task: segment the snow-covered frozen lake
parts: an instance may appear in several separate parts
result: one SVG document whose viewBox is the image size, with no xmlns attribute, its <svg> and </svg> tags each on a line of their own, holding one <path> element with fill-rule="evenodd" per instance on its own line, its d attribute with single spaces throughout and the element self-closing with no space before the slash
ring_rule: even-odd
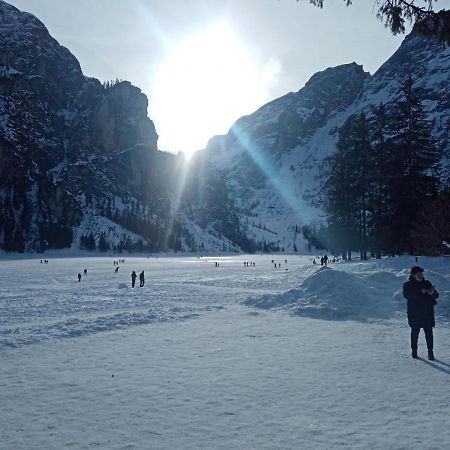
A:
<svg viewBox="0 0 450 450">
<path fill-rule="evenodd" d="M 106 448 L 111 449 L 328 449 L 332 448 L 391 449 L 444 449 L 450 445 L 450 258 L 420 258 L 419 263 L 440 294 L 436 309 L 435 362 L 410 358 L 409 335 L 401 289 L 415 258 L 401 257 L 330 265 L 329 269 L 313 265 L 309 256 L 249 255 L 218 257 L 126 257 L 116 274 L 112 257 L 50 258 L 48 264 L 40 264 L 40 260 L 3 256 L 0 265 L 0 449 Z M 146 286 L 131 288 L 130 273 L 145 271 Z M 419 356 L 427 355 L 422 333 L 419 342 Z M 244 267 L 245 260 L 255 262 L 255 266 Z M 78 282 L 77 273 L 89 272 Z"/>
</svg>

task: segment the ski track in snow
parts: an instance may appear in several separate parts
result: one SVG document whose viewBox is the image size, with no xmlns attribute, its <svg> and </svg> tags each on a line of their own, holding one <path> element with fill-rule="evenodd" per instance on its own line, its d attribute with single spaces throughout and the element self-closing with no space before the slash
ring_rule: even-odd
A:
<svg viewBox="0 0 450 450">
<path fill-rule="evenodd" d="M 443 449 L 450 443 L 450 406 L 447 393 L 450 380 L 450 297 L 450 258 L 420 258 L 419 263 L 440 293 L 435 334 L 437 362 L 411 360 L 409 352 L 409 335 L 401 289 L 415 258 L 401 257 L 330 265 L 330 269 L 312 265 L 311 256 L 283 255 L 250 255 L 211 257 L 126 258 L 115 275 L 112 257 L 52 258 L 44 265 L 37 259 L 3 257 L 0 261 L 0 401 L 0 449 L 106 448 L 111 449 L 327 449 L 331 448 L 384 449 Z M 130 271 L 145 271 L 146 286 L 130 289 Z M 86 267 L 89 273 L 78 283 L 76 276 Z M 424 355 L 424 335 L 420 335 L 419 354 Z M 243 261 L 256 261 L 256 267 L 244 267 Z M 282 264 L 275 270 L 271 260 Z"/>
</svg>

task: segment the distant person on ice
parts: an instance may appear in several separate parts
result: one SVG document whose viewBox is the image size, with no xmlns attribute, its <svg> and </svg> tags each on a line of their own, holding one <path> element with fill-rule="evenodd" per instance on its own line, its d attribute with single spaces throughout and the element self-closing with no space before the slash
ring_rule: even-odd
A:
<svg viewBox="0 0 450 450">
<path fill-rule="evenodd" d="M 132 284 L 132 288 L 136 287 L 135 286 L 135 282 L 137 277 L 137 275 L 135 271 L 133 271 L 131 275 Z"/>
<path fill-rule="evenodd" d="M 144 271 L 142 271 L 139 276 L 140 280 L 140 287 L 143 287 L 145 283 L 145 280 Z"/>
<path fill-rule="evenodd" d="M 78 280 L 80 283 L 81 279 L 81 273 L 78 273 Z"/>
<path fill-rule="evenodd" d="M 85 277 L 87 274 L 87 270 L 85 267 L 84 272 Z"/>
<path fill-rule="evenodd" d="M 411 267 L 409 280 L 403 285 L 403 295 L 407 300 L 407 307 L 408 323 L 411 328 L 411 342 L 412 358 L 417 359 L 418 337 L 422 327 L 424 330 L 428 352 L 428 360 L 434 360 L 433 345 L 433 328 L 435 324 L 434 307 L 437 303 L 436 299 L 440 296 L 430 282 L 423 277 L 424 269 L 418 266 Z"/>
</svg>

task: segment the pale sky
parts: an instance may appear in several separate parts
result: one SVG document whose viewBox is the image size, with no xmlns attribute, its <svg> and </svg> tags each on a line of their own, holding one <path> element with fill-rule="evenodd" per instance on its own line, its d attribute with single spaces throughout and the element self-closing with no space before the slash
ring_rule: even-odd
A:
<svg viewBox="0 0 450 450">
<path fill-rule="evenodd" d="M 354 5 L 347 7 L 341 0 L 327 0 L 325 8 L 321 10 L 304 1 L 287 0 L 35 0 L 8 0 L 17 8 L 33 13 L 45 24 L 51 35 L 70 50 L 79 61 L 84 74 L 103 81 L 117 78 L 127 80 L 142 89 L 149 99 L 149 117 L 154 121 L 159 137 L 159 149 L 187 153 L 205 146 L 209 138 L 216 134 L 224 134 L 239 117 L 252 112 L 264 104 L 291 91 L 298 91 L 313 74 L 328 67 L 353 62 L 360 64 L 372 74 L 398 47 L 405 36 L 393 36 L 376 17 L 375 0 L 354 0 Z"/>
</svg>

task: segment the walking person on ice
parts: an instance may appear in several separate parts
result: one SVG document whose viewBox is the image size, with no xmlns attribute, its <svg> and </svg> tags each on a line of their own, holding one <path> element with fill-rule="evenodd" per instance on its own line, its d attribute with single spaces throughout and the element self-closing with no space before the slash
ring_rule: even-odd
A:
<svg viewBox="0 0 450 450">
<path fill-rule="evenodd" d="M 436 299 L 440 296 L 429 281 L 423 277 L 424 269 L 418 266 L 411 267 L 409 280 L 403 285 L 403 295 L 407 300 L 407 307 L 408 323 L 411 328 L 411 342 L 412 358 L 418 359 L 417 349 L 418 345 L 418 337 L 420 332 L 420 328 L 424 329 L 428 352 L 428 360 L 434 360 L 433 345 L 433 328 L 435 324 L 434 307 L 437 303 Z"/>
<path fill-rule="evenodd" d="M 137 277 L 137 275 L 135 271 L 133 271 L 131 275 L 132 284 L 132 288 L 136 287 L 135 286 L 135 282 Z"/>
<path fill-rule="evenodd" d="M 139 276 L 140 282 L 140 287 L 143 287 L 145 283 L 145 278 L 144 271 L 142 271 Z"/>
</svg>

